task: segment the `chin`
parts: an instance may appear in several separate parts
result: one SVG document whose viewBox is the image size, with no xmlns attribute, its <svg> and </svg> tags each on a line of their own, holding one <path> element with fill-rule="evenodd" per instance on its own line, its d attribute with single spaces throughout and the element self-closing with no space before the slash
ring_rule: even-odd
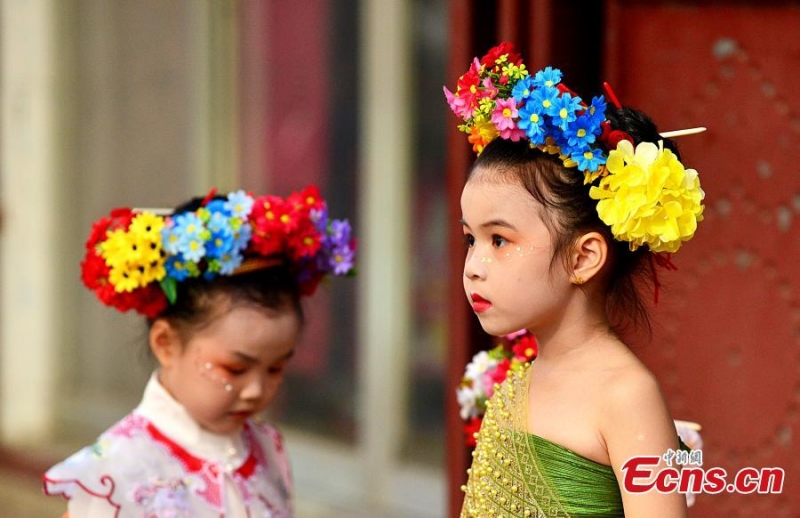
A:
<svg viewBox="0 0 800 518">
<path fill-rule="evenodd" d="M 521 330 L 523 326 L 508 325 L 508 323 L 494 322 L 488 319 L 484 320 L 479 317 L 480 325 L 487 334 L 497 337 L 501 337 Z"/>
</svg>

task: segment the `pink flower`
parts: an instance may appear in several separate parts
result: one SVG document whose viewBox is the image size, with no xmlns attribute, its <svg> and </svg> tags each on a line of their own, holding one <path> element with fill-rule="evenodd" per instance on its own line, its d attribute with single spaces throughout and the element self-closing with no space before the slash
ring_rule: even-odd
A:
<svg viewBox="0 0 800 518">
<path fill-rule="evenodd" d="M 454 94 L 444 87 L 444 91 L 448 104 L 453 112 L 460 117 L 466 119 L 471 118 L 473 109 L 470 100 L 471 99 Z"/>
<path fill-rule="evenodd" d="M 515 119 L 518 119 L 518 110 L 516 104 L 516 100 L 512 97 L 507 99 L 497 99 L 495 110 L 493 111 L 491 121 L 499 131 L 501 138 L 514 141 L 518 141 L 526 136 L 526 132 L 518 127 Z"/>
</svg>

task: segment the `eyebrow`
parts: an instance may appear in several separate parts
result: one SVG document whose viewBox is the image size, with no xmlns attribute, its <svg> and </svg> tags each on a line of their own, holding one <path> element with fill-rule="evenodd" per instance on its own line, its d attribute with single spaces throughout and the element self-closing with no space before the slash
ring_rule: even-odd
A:
<svg viewBox="0 0 800 518">
<path fill-rule="evenodd" d="M 257 359 L 246 354 L 238 351 L 234 351 L 233 354 L 243 361 L 250 363 L 258 363 Z M 285 361 L 289 360 L 295 353 L 295 349 L 291 349 L 289 352 L 275 360 L 276 362 Z"/>
<path fill-rule="evenodd" d="M 482 224 L 481 227 L 482 228 L 500 227 L 507 228 L 514 231 L 517 231 L 517 228 L 513 225 L 505 220 L 501 219 L 494 219 L 489 221 Z M 463 218 L 460 221 L 461 225 L 470 228 L 470 227 Z"/>
</svg>

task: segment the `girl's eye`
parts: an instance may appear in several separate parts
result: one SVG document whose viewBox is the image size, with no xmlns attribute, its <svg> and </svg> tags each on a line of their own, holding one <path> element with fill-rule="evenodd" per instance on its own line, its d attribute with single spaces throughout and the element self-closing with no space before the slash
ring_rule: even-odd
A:
<svg viewBox="0 0 800 518">
<path fill-rule="evenodd" d="M 284 365 L 275 365 L 277 366 L 273 366 L 269 367 L 268 372 L 269 374 L 274 375 L 280 374 L 282 373 L 284 369 Z"/>
<path fill-rule="evenodd" d="M 240 375 L 245 373 L 247 369 L 245 367 L 235 366 L 224 366 L 224 369 L 230 374 L 236 376 L 236 375 Z"/>
<path fill-rule="evenodd" d="M 470 234 L 464 234 L 463 238 L 466 245 L 471 248 L 474 244 L 474 237 Z"/>
<path fill-rule="evenodd" d="M 507 240 L 501 236 L 495 234 L 495 235 L 492 236 L 492 243 L 494 247 L 499 248 L 507 244 Z"/>
</svg>

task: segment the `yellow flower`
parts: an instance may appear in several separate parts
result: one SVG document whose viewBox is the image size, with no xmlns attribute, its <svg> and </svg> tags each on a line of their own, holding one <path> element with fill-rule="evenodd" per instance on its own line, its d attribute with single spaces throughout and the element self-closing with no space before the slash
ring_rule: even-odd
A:
<svg viewBox="0 0 800 518">
<path fill-rule="evenodd" d="M 518 66 L 512 63 L 507 65 L 502 67 L 502 75 L 507 76 L 513 79 L 521 79 L 529 74 L 524 63 Z"/>
<path fill-rule="evenodd" d="M 602 221 L 611 227 L 612 233 L 616 239 L 629 242 L 632 251 L 646 244 L 652 252 L 676 252 L 683 242 L 693 238 L 699 221 L 703 218 L 703 193 L 696 170 L 685 168 L 671 151 L 663 148 L 662 141 L 657 145 L 648 142 L 640 143 L 635 149 L 630 142 L 623 140 L 610 152 L 606 165 L 607 174 L 601 178 L 599 185 L 590 189 L 590 197 L 598 200 L 597 211 Z"/>
<path fill-rule="evenodd" d="M 468 140 L 473 146 L 473 151 L 479 154 L 483 151 L 484 147 L 498 136 L 499 132 L 491 121 L 479 121 L 473 126 Z"/>
<path fill-rule="evenodd" d="M 154 281 L 161 281 L 166 275 L 165 262 L 160 258 L 151 262 L 142 266 L 140 270 L 141 272 L 141 285 L 144 286 Z"/>
<path fill-rule="evenodd" d="M 142 274 L 137 268 L 131 269 L 124 266 L 117 268 L 111 268 L 109 275 L 109 281 L 114 287 L 116 292 L 130 292 L 141 286 Z"/>
<path fill-rule="evenodd" d="M 100 246 L 102 252 L 102 256 L 108 266 L 114 268 L 132 262 L 138 261 L 141 256 L 141 249 L 137 246 L 135 238 L 129 232 L 119 229 L 108 233 L 108 238 Z"/>
<path fill-rule="evenodd" d="M 164 221 L 163 217 L 150 213 L 145 212 L 139 214 L 134 217 L 129 226 L 128 231 L 133 234 L 147 239 L 161 241 L 161 231 L 164 225 Z"/>
</svg>

